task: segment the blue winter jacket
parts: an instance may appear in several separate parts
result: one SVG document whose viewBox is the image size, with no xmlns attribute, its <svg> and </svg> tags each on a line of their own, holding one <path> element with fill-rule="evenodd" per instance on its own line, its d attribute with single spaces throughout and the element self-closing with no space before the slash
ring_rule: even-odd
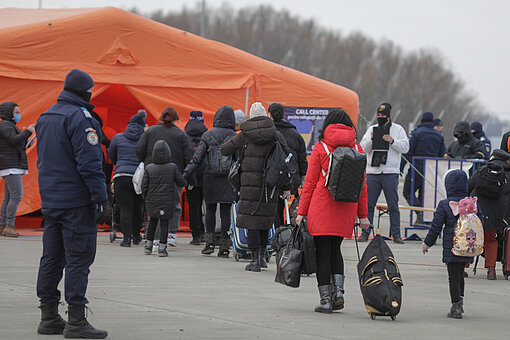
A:
<svg viewBox="0 0 510 340">
<path fill-rule="evenodd" d="M 137 143 L 144 131 L 144 125 L 134 122 L 130 122 L 123 133 L 116 134 L 112 140 L 108 150 L 108 157 L 115 165 L 114 176 L 121 173 L 126 174 L 134 174 L 140 162 L 137 157 L 135 148 Z"/>
<path fill-rule="evenodd" d="M 101 131 L 99 123 L 89 113 L 95 107 L 74 93 L 64 90 L 58 95 L 57 104 L 53 105 L 39 117 L 36 124 L 37 144 L 37 162 L 39 186 L 42 208 L 66 209 L 79 207 L 106 201 L 107 197 L 105 178 L 102 166 Z"/>
<path fill-rule="evenodd" d="M 446 152 L 446 147 L 443 135 L 438 131 L 433 128 L 433 122 L 424 122 L 413 131 L 409 143 L 410 145 L 408 153 L 404 155 L 410 162 L 414 156 L 428 157 L 442 157 Z M 418 169 L 423 169 L 423 161 L 416 161 L 415 164 Z"/>
<path fill-rule="evenodd" d="M 424 243 L 430 246 L 434 245 L 444 226 L 443 237 L 443 255 L 442 259 L 444 263 L 453 263 L 458 262 L 473 263 L 473 257 L 462 257 L 454 255 L 451 251 L 453 244 L 454 232 L 458 217 L 453 215 L 452 211 L 449 205 L 449 201 L 459 201 L 468 196 L 468 181 L 467 176 L 463 170 L 455 170 L 447 174 L 445 181 L 447 195 L 447 199 L 441 200 L 438 205 L 429 231 L 425 239 Z M 482 218 L 479 208 L 478 210 L 478 216 Z"/>
</svg>

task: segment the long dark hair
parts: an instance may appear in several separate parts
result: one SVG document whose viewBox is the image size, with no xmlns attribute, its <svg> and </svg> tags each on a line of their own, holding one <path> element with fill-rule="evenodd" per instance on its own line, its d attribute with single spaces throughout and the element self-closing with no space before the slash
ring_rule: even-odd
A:
<svg viewBox="0 0 510 340">
<path fill-rule="evenodd" d="M 352 121 L 347 113 L 341 108 L 337 108 L 330 111 L 323 123 L 322 129 L 319 134 L 319 140 L 322 140 L 324 136 L 324 132 L 329 125 L 334 124 L 342 124 L 348 126 L 352 128 L 356 131 L 356 129 L 353 124 Z"/>
</svg>

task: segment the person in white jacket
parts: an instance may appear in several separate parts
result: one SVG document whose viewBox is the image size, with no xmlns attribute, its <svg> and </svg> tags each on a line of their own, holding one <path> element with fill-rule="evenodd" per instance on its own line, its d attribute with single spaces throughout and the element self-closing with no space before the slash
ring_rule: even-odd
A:
<svg viewBox="0 0 510 340">
<path fill-rule="evenodd" d="M 362 139 L 360 144 L 367 156 L 367 179 L 366 179 L 368 195 L 368 218 L 371 224 L 373 224 L 374 210 L 382 189 L 384 193 L 388 207 L 390 218 L 390 233 L 395 243 L 403 244 L 400 232 L 400 214 L 398 206 L 398 184 L 399 179 L 401 154 L 408 152 L 409 148 L 409 141 L 406 133 L 402 126 L 392 122 L 390 118 L 391 110 L 391 105 L 388 103 L 382 103 L 377 110 L 377 118 L 378 124 L 369 127 Z M 366 229 L 358 241 L 367 241 L 370 233 L 370 229 Z"/>
</svg>

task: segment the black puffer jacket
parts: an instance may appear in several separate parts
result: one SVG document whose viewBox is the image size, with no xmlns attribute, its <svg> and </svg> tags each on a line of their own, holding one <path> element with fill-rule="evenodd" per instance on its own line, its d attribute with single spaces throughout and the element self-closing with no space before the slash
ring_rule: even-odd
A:
<svg viewBox="0 0 510 340">
<path fill-rule="evenodd" d="M 190 141 L 194 153 L 195 153 L 200 143 L 203 134 L 209 129 L 204 125 L 203 121 L 196 119 L 191 119 L 186 125 L 184 130 Z M 196 183 L 189 183 L 194 186 L 201 187 L 203 186 L 203 182 L 202 178 L 204 174 L 204 170 L 207 162 L 206 162 L 205 158 L 195 172 L 196 178 Z"/>
<path fill-rule="evenodd" d="M 508 163 L 510 160 L 510 154 L 502 150 L 495 149 L 488 164 L 481 167 L 469 178 L 469 191 L 471 196 L 478 196 L 478 203 L 483 214 L 484 215 L 483 224 L 484 229 L 491 230 L 501 230 L 505 227 L 503 221 L 507 210 L 510 191 L 510 164 Z M 498 199 L 492 200 L 488 198 L 478 195 L 476 191 L 476 184 L 482 169 L 492 164 L 500 166 L 504 169 L 507 180 L 507 183 L 503 185 L 501 195 Z"/>
<path fill-rule="evenodd" d="M 147 213 L 149 217 L 171 219 L 175 208 L 174 195 L 174 183 L 181 187 L 185 187 L 186 183 L 176 165 L 170 162 L 171 156 L 170 148 L 166 142 L 159 140 L 155 144 L 152 156 L 152 162 L 145 167 L 144 175 L 142 181 L 142 194 L 145 201 Z"/>
<path fill-rule="evenodd" d="M 25 147 L 28 139 L 32 133 L 28 129 L 22 132 L 15 124 L 13 116 L 15 105 L 13 102 L 6 102 L 0 105 L 0 118 L 2 119 L 0 122 L 0 170 L 10 169 L 14 168 L 19 169 L 28 170 L 27 156 Z"/>
<path fill-rule="evenodd" d="M 265 158 L 277 137 L 283 145 L 287 145 L 283 136 L 277 131 L 273 122 L 270 118 L 261 116 L 250 119 L 241 124 L 241 133 L 223 144 L 221 152 L 225 155 L 233 155 L 245 145 L 244 155 L 241 162 L 241 181 L 240 198 L 237 213 L 237 227 L 255 230 L 267 230 L 271 228 L 276 214 L 277 193 L 271 198 L 269 192 L 266 200 L 263 177 L 264 165 Z"/>
<path fill-rule="evenodd" d="M 136 146 L 136 152 L 138 160 L 146 165 L 150 164 L 152 161 L 152 157 L 151 157 L 154 145 L 159 140 L 164 140 L 169 146 L 171 150 L 171 162 L 177 165 L 178 169 L 182 173 L 185 167 L 191 159 L 193 154 L 193 151 L 189 140 L 185 133 L 178 127 L 172 124 L 171 126 L 167 127 L 161 123 L 154 126 L 152 126 L 142 134 Z"/>
<path fill-rule="evenodd" d="M 186 167 L 185 172 L 188 176 L 194 173 L 201 164 L 205 161 L 209 147 L 223 144 L 223 143 L 236 135 L 234 130 L 235 124 L 234 112 L 232 108 L 228 106 L 222 106 L 215 114 L 213 124 L 213 128 L 203 134 L 202 138 L 192 160 Z M 209 204 L 216 203 L 232 203 L 237 200 L 237 194 L 231 185 L 228 180 L 228 176 L 213 176 L 208 171 L 207 165 L 204 170 L 203 181 L 203 187 L 204 201 Z"/>
<path fill-rule="evenodd" d="M 457 140 L 450 144 L 447 150 L 447 153 L 450 157 L 458 159 L 485 159 L 485 148 L 483 143 L 472 135 L 469 123 L 463 121 L 459 121 L 455 126 L 454 130 L 454 134 L 460 133 L 464 133 L 464 138 Z"/>
<path fill-rule="evenodd" d="M 300 186 L 301 178 L 306 175 L 308 165 L 306 149 L 305 143 L 303 137 L 299 133 L 294 125 L 288 122 L 282 121 L 274 121 L 275 126 L 277 131 L 279 131 L 283 136 L 288 146 L 291 150 L 293 154 L 297 161 L 298 166 L 298 170 L 295 175 L 293 179 L 293 191 L 294 195 L 297 191 L 297 188 Z"/>
</svg>

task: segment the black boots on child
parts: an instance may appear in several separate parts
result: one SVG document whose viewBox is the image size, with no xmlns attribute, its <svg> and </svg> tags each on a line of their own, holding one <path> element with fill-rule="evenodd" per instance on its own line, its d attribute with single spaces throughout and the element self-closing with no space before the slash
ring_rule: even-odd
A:
<svg viewBox="0 0 510 340">
<path fill-rule="evenodd" d="M 220 244 L 219 251 L 217 255 L 219 257 L 224 258 L 228 258 L 230 253 L 229 248 L 230 250 L 230 239 L 228 238 L 224 238 L 220 240 Z"/>
<path fill-rule="evenodd" d="M 266 248 L 264 247 L 260 247 L 262 248 L 259 248 L 260 267 L 263 268 L 268 268 L 268 266 L 265 258 L 266 254 Z"/>
<path fill-rule="evenodd" d="M 54 302 L 50 303 L 42 303 L 39 307 L 41 310 L 41 320 L 38 326 L 37 330 L 39 334 L 63 334 L 64 328 L 66 323 L 58 313 L 58 308 L 59 302 Z"/>
<path fill-rule="evenodd" d="M 87 322 L 85 315 L 85 305 L 68 305 L 68 321 L 65 326 L 63 333 L 65 338 L 78 338 L 99 339 L 103 339 L 107 337 L 107 332 L 103 330 L 96 329 L 91 325 Z"/>
</svg>

